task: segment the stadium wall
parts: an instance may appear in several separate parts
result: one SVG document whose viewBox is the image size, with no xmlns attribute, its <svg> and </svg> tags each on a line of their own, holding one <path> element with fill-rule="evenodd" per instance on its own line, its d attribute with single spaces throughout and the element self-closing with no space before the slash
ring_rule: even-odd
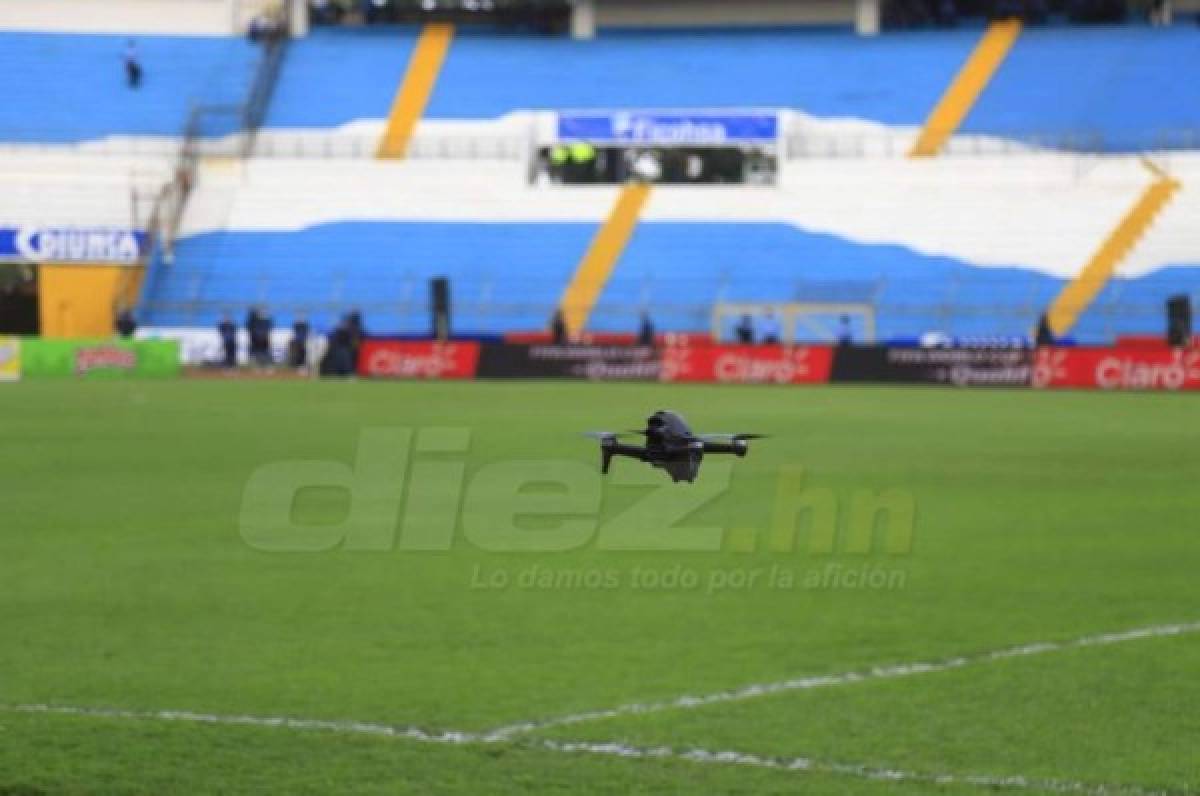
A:
<svg viewBox="0 0 1200 796">
<path fill-rule="evenodd" d="M 243 30 L 235 25 L 249 6 L 262 4 L 248 0 L 106 0 L 99 2 L 92 0 L 3 0 L 0 4 L 0 30 L 78 33 L 103 33 L 129 35 L 176 34 L 224 36 Z"/>
</svg>

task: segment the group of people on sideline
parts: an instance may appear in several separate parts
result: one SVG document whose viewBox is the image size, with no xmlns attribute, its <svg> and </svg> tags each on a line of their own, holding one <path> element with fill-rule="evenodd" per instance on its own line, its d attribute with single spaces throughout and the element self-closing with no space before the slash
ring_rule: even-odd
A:
<svg viewBox="0 0 1200 796">
<path fill-rule="evenodd" d="M 262 369 L 281 365 L 302 371 L 310 367 L 310 352 L 311 324 L 302 316 L 294 320 L 286 345 L 278 358 L 272 346 L 273 320 L 260 306 L 248 309 L 242 328 L 247 342 L 245 359 L 251 366 Z M 355 372 L 359 349 L 366 334 L 362 314 L 356 310 L 347 314 L 328 335 L 324 352 L 318 364 L 321 375 L 338 376 L 350 376 Z M 236 368 L 239 364 L 239 328 L 228 312 L 217 325 L 222 355 L 219 364 L 226 368 Z"/>
</svg>

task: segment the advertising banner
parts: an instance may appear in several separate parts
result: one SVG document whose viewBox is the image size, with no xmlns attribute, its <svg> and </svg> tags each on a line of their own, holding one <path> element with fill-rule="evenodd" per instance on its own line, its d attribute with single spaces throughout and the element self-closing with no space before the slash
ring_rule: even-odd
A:
<svg viewBox="0 0 1200 796">
<path fill-rule="evenodd" d="M 47 339 L 27 338 L 22 341 L 21 350 L 22 373 L 28 377 L 75 377 L 98 378 L 143 377 L 161 378 L 178 376 L 180 370 L 179 344 L 173 341 L 92 340 Z"/>
<path fill-rule="evenodd" d="M 1176 349 L 1165 347 L 1126 346 L 1099 348 L 1041 348 L 1035 355 L 1033 385 L 1044 388 L 1074 388 L 1116 390 L 1200 390 L 1200 348 Z"/>
<path fill-rule="evenodd" d="M 712 146 L 739 143 L 771 144 L 777 139 L 779 126 L 777 113 L 760 111 L 743 113 L 731 112 L 604 111 L 598 112 L 563 112 L 558 115 L 558 139 L 564 141 L 583 140 L 595 143 L 692 146 Z"/>
<path fill-rule="evenodd" d="M 147 246 L 147 236 L 144 231 L 118 227 L 55 227 L 25 226 L 21 227 L 0 227 L 0 260 L 17 260 L 27 262 L 136 264 Z"/>
<path fill-rule="evenodd" d="M 477 373 L 480 378 L 506 378 L 612 380 L 630 380 L 657 381 L 660 377 L 661 363 L 657 350 L 650 346 L 553 345 L 483 344 Z"/>
<path fill-rule="evenodd" d="M 476 376 L 480 357 L 480 343 L 473 342 L 402 341 L 381 339 L 368 339 L 363 341 L 359 352 L 358 371 L 361 376 L 380 378 L 413 379 L 469 379 Z"/>
<path fill-rule="evenodd" d="M 19 380 L 21 376 L 21 342 L 20 338 L 8 336 L 0 336 L 0 382 L 10 382 Z"/>
<path fill-rule="evenodd" d="M 794 347 L 734 345 L 690 346 L 670 346 L 663 351 L 662 381 L 670 382 L 809 384 L 829 382 L 833 359 L 833 349 L 827 346 L 800 346 Z"/>
<path fill-rule="evenodd" d="M 893 348 L 882 346 L 846 346 L 835 349 L 831 380 L 837 382 L 936 384 L 970 387 L 979 386 L 998 386 L 1009 387 L 1030 386 L 1032 379 L 1033 351 L 1022 348 Z"/>
</svg>

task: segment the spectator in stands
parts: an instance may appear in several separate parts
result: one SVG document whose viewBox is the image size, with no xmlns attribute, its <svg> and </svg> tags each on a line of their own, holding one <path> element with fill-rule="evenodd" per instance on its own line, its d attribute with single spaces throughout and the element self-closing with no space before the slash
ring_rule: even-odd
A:
<svg viewBox="0 0 1200 796">
<path fill-rule="evenodd" d="M 131 310 L 126 307 L 122 307 L 118 313 L 114 324 L 116 332 L 120 337 L 128 339 L 133 337 L 137 327 L 136 321 Z"/>
<path fill-rule="evenodd" d="M 296 319 L 293 325 L 293 335 L 288 345 L 288 353 L 287 362 L 290 367 L 299 369 L 307 367 L 307 350 L 310 327 L 308 321 L 301 317 Z"/>
<path fill-rule="evenodd" d="M 234 368 L 237 364 L 237 329 L 231 317 L 227 313 L 217 326 L 218 334 L 220 338 L 223 352 L 222 365 L 227 368 Z"/>
<path fill-rule="evenodd" d="M 568 164 L 570 160 L 570 149 L 564 144 L 561 143 L 554 146 L 549 153 L 549 174 L 552 181 L 557 182 L 563 182 Z"/>
<path fill-rule="evenodd" d="M 1149 10 L 1148 15 L 1150 24 L 1157 27 L 1170 25 L 1172 20 L 1172 11 L 1170 0 L 1150 0 Z"/>
<path fill-rule="evenodd" d="M 595 182 L 595 177 L 597 153 L 595 147 L 587 142 L 575 142 L 570 145 L 570 158 L 571 164 L 570 173 L 572 177 L 571 182 Z"/>
<path fill-rule="evenodd" d="M 141 85 L 143 71 L 139 57 L 136 42 L 131 39 L 127 41 L 123 59 L 128 87 L 136 89 Z"/>
<path fill-rule="evenodd" d="M 744 314 L 734 329 L 736 341 L 740 344 L 752 344 L 754 341 L 754 326 L 752 317 L 748 314 Z"/>
<path fill-rule="evenodd" d="M 653 183 L 659 181 L 663 175 L 663 166 L 659 157 L 653 150 L 644 150 L 634 156 L 630 169 L 635 178 L 640 182 Z"/>
<path fill-rule="evenodd" d="M 642 311 L 641 318 L 637 341 L 639 345 L 646 346 L 653 346 L 655 343 L 655 328 L 651 319 L 649 313 Z"/>
<path fill-rule="evenodd" d="M 769 345 L 778 345 L 780 342 L 780 325 L 778 320 L 772 311 L 768 310 L 762 321 L 761 326 L 762 330 L 761 337 L 761 343 Z"/>
<path fill-rule="evenodd" d="M 561 345 L 567 343 L 567 331 L 564 317 L 561 309 L 557 309 L 551 319 L 550 330 L 553 343 L 557 345 Z"/>
</svg>

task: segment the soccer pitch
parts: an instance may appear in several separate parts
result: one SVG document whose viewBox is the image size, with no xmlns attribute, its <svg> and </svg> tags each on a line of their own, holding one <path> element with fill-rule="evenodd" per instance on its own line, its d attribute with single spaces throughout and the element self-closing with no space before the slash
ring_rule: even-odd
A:
<svg viewBox="0 0 1200 796">
<path fill-rule="evenodd" d="M 1041 792 L 1190 793 L 1200 791 L 1200 427 L 1192 395 L 871 388 L 700 387 L 569 383 L 306 383 L 184 382 L 29 382 L 1 388 L 3 522 L 0 547 L 0 793 L 768 792 L 830 794 Z M 767 432 L 745 459 L 707 459 L 695 485 L 673 485 L 663 473 L 621 458 L 602 482 L 596 445 L 578 431 L 635 428 L 660 407 L 681 411 L 698 431 Z M 368 487 L 302 483 L 355 470 Z M 263 530 L 282 499 L 290 533 Z"/>
</svg>

